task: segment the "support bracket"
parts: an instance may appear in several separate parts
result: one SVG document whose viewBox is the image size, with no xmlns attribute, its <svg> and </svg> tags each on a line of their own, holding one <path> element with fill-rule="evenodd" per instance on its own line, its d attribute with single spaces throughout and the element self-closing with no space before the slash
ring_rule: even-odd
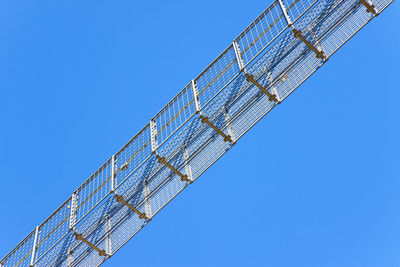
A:
<svg viewBox="0 0 400 267">
<path fill-rule="evenodd" d="M 303 36 L 301 31 L 294 28 L 292 28 L 292 30 L 294 34 L 295 37 L 299 39 L 304 43 L 315 53 L 317 58 L 324 59 L 326 58 L 326 55 L 324 51 L 317 48 L 312 44 Z"/>
<path fill-rule="evenodd" d="M 360 3 L 366 7 L 366 10 L 368 13 L 372 13 L 376 15 L 377 13 L 377 11 L 374 5 L 368 0 L 359 0 Z"/>
<path fill-rule="evenodd" d="M 82 234 L 74 232 L 74 235 L 76 239 L 81 241 L 83 242 L 98 252 L 100 256 L 107 256 L 106 252 L 104 251 L 106 250 L 102 250 L 93 244 L 88 241 L 88 240 L 84 238 Z"/>
<path fill-rule="evenodd" d="M 255 80 L 254 75 L 249 74 L 245 72 L 244 74 L 245 74 L 247 81 L 251 82 L 252 83 L 258 88 L 265 94 L 268 96 L 270 101 L 273 101 L 279 103 L 278 99 L 276 94 L 272 94 L 265 88 Z"/>
<path fill-rule="evenodd" d="M 206 124 L 220 135 L 223 137 L 225 142 L 235 143 L 232 139 L 230 135 L 227 135 L 221 130 L 213 124 L 212 124 L 208 118 L 209 117 L 204 116 L 200 114 L 198 115 L 200 116 L 202 123 Z"/>
<path fill-rule="evenodd" d="M 191 179 L 190 180 L 186 174 L 183 174 L 169 163 L 168 163 L 164 157 L 160 157 L 159 155 L 156 155 L 157 159 L 158 159 L 159 163 L 163 164 L 170 169 L 176 174 L 181 177 L 181 180 L 184 181 L 192 183 L 193 181 Z"/>
<path fill-rule="evenodd" d="M 140 219 L 148 219 L 147 215 L 145 213 L 141 212 L 136 208 L 134 207 L 130 204 L 120 195 L 114 194 L 116 201 L 121 203 L 128 207 L 130 209 L 137 214 L 138 214 Z"/>
</svg>

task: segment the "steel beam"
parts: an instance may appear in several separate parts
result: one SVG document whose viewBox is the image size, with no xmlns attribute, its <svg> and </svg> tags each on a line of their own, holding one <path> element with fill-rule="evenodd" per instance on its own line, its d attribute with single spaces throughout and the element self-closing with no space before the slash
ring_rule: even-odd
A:
<svg viewBox="0 0 400 267">
<path fill-rule="evenodd" d="M 138 214 L 140 219 L 148 219 L 148 216 L 144 213 L 140 211 L 136 208 L 134 207 L 125 200 L 122 196 L 115 194 L 114 195 L 116 199 L 118 203 L 119 202 L 123 204 L 129 208 L 130 209 L 137 214 Z"/>
<path fill-rule="evenodd" d="M 88 240 L 84 238 L 82 234 L 74 232 L 74 235 L 76 239 L 81 241 L 88 245 L 89 246 L 94 250 L 96 250 L 99 254 L 99 256 L 107 256 L 106 252 L 104 251 L 106 250 L 102 250 L 93 244 L 88 241 Z"/>
</svg>

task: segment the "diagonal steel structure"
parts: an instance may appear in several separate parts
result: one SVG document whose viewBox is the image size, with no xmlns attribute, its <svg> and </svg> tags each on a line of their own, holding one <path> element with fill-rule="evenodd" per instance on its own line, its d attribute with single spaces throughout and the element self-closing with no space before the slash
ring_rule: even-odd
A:
<svg viewBox="0 0 400 267">
<path fill-rule="evenodd" d="M 273 108 L 284 100 L 299 86 L 328 60 L 338 49 L 371 20 L 382 12 L 393 0 L 276 0 L 243 31 L 224 52 L 182 90 L 134 137 L 119 151 L 108 160 L 67 199 L 51 216 L 38 226 L 7 255 L 0 261 L 0 267 L 17 266 L 98 266 L 113 255 L 140 230 L 167 204 L 178 194 L 195 180 L 234 145 L 248 130 Z"/>
</svg>

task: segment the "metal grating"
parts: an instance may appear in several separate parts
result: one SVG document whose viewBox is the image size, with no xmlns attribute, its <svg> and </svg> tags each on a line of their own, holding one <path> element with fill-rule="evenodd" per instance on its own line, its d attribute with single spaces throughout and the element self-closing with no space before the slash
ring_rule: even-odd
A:
<svg viewBox="0 0 400 267">
<path fill-rule="evenodd" d="M 0 261 L 0 266 L 97 266 L 114 254 L 139 231 L 171 200 L 194 181 L 237 142 L 248 130 L 273 108 L 287 97 L 320 67 L 345 43 L 373 18 L 385 9 L 394 0 L 376 0 L 362 4 L 356 0 L 276 0 L 248 27 L 243 31 L 223 53 L 181 91 L 133 138 L 117 153 L 108 160 L 63 203 L 50 217 L 37 227 L 6 256 Z M 324 51 L 325 58 L 316 58 L 315 49 Z M 293 29 L 301 31 L 304 40 L 295 37 Z M 376 13 L 369 11 L 365 5 L 374 5 Z M 274 101 L 265 92 L 277 96 Z M 257 84 L 247 79 L 250 74 Z M 224 136 L 231 137 L 228 142 Z M 265 88 L 264 93 L 258 86 Z"/>
</svg>

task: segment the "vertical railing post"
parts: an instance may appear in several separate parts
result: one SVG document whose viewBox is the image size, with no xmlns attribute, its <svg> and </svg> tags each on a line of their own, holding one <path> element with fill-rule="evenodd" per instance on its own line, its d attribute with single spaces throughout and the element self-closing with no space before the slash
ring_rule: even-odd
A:
<svg viewBox="0 0 400 267">
<path fill-rule="evenodd" d="M 72 251 L 71 252 L 71 247 L 69 247 L 67 253 L 67 259 L 66 261 L 67 267 L 73 266 L 74 261 L 74 257 Z"/>
<path fill-rule="evenodd" d="M 236 40 L 233 41 L 233 46 L 235 53 L 235 54 L 239 68 L 240 71 L 245 71 L 244 66 L 245 66 L 242 58 L 240 49 L 238 44 Z"/>
<path fill-rule="evenodd" d="M 288 27 L 292 27 L 292 22 L 288 14 L 286 7 L 284 5 L 283 0 L 278 0 L 279 4 L 280 7 L 287 23 L 290 26 Z"/>
<path fill-rule="evenodd" d="M 109 215 L 106 215 L 105 230 L 106 235 L 105 246 L 105 251 L 107 255 L 111 256 L 112 254 L 112 246 L 111 233 L 112 227 L 110 217 Z"/>
<path fill-rule="evenodd" d="M 191 83 L 193 98 L 194 99 L 195 111 L 197 113 L 199 113 L 200 109 L 200 106 L 198 92 L 196 82 L 195 80 L 192 80 Z"/>
<path fill-rule="evenodd" d="M 193 181 L 193 178 L 192 171 L 191 167 L 189 163 L 189 155 L 187 147 L 185 146 L 183 154 L 185 165 L 185 172 L 188 177 L 189 180 L 192 181 Z"/>
<path fill-rule="evenodd" d="M 155 119 L 151 119 L 150 122 L 150 129 L 151 141 L 152 153 L 156 153 L 157 151 L 158 146 L 157 135 L 157 127 Z"/>
<path fill-rule="evenodd" d="M 71 208 L 70 217 L 69 228 L 74 230 L 76 221 L 77 208 L 78 196 L 77 192 L 75 192 L 72 194 L 71 203 Z"/>
<path fill-rule="evenodd" d="M 39 226 L 37 226 L 35 230 L 35 233 L 33 246 L 31 254 L 30 266 L 34 266 L 34 265 L 36 258 L 37 245 L 39 230 Z"/>
<path fill-rule="evenodd" d="M 111 160 L 111 192 L 114 192 L 116 184 L 115 183 L 115 155 L 112 155 Z"/>
<path fill-rule="evenodd" d="M 147 217 L 147 218 L 151 219 L 152 215 L 151 201 L 149 195 L 150 195 L 150 191 L 147 179 L 144 182 L 144 187 L 145 203 L 144 202 L 145 208 L 145 213 Z"/>
<path fill-rule="evenodd" d="M 271 76 L 271 72 L 267 70 L 267 79 L 269 84 L 271 84 L 270 91 L 271 89 L 272 94 L 276 96 L 277 103 L 279 104 L 281 103 L 281 99 L 279 95 L 278 91 L 274 85 L 272 84 L 273 80 Z"/>
<path fill-rule="evenodd" d="M 229 112 L 228 114 L 228 110 L 225 105 L 223 109 L 224 114 L 224 118 L 227 125 L 227 127 L 228 135 L 231 136 L 232 139 L 234 144 L 236 143 L 235 138 L 234 132 L 232 126 L 230 119 Z"/>
</svg>

